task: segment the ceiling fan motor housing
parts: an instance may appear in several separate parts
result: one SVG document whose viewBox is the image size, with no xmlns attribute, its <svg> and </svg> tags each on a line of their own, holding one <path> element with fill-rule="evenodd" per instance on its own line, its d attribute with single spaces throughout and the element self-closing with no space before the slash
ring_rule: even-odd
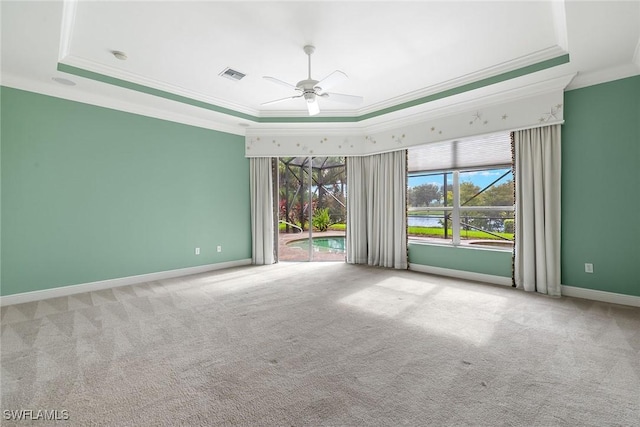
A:
<svg viewBox="0 0 640 427">
<path fill-rule="evenodd" d="M 297 83 L 296 87 L 301 90 L 306 91 L 310 90 L 312 91 L 315 89 L 319 89 L 321 88 L 315 86 L 319 83 L 319 81 L 311 79 L 307 79 L 301 81 Z"/>
<path fill-rule="evenodd" d="M 308 103 L 315 102 L 316 90 L 320 90 L 320 88 L 316 86 L 319 81 L 311 79 L 307 79 L 301 81 L 297 83 L 296 87 L 303 92 L 303 96 Z"/>
</svg>

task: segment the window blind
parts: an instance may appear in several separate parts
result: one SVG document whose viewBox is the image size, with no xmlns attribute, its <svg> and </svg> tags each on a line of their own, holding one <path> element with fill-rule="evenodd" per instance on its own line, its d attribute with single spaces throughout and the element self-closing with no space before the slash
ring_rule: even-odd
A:
<svg viewBox="0 0 640 427">
<path fill-rule="evenodd" d="M 432 143 L 417 147 L 408 149 L 408 172 L 414 172 L 443 171 L 445 170 L 460 169 L 512 164 L 510 135 L 509 131 L 502 133 L 480 136 L 457 140 Z"/>
</svg>

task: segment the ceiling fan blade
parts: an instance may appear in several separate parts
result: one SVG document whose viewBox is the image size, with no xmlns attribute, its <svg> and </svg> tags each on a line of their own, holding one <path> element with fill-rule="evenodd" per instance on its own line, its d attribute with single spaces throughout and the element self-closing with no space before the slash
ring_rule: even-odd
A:
<svg viewBox="0 0 640 427">
<path fill-rule="evenodd" d="M 263 78 L 274 83 L 279 85 L 284 86 L 290 89 L 297 89 L 297 87 L 296 86 L 273 77 L 267 76 L 263 76 Z"/>
<path fill-rule="evenodd" d="M 319 88 L 323 91 L 325 91 L 344 81 L 348 79 L 348 77 L 343 71 L 336 70 L 320 81 L 318 83 L 314 88 Z"/>
<path fill-rule="evenodd" d="M 295 95 L 297 96 L 293 96 L 275 100 L 266 102 L 261 104 L 263 106 L 274 104 L 285 101 L 302 97 L 302 95 Z"/>
<path fill-rule="evenodd" d="M 320 111 L 319 106 L 317 101 L 317 97 L 314 97 L 312 101 L 307 100 L 307 106 L 310 117 L 311 116 L 317 115 Z"/>
<path fill-rule="evenodd" d="M 330 92 L 326 92 L 320 95 L 326 99 L 333 101 L 345 103 L 353 105 L 360 105 L 363 101 L 363 97 L 361 96 L 342 94 Z"/>
</svg>

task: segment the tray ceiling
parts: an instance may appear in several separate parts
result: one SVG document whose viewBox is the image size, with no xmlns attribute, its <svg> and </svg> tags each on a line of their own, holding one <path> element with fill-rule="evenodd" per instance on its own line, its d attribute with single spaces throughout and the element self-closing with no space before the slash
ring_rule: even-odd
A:
<svg viewBox="0 0 640 427">
<path fill-rule="evenodd" d="M 350 77 L 331 91 L 364 96 L 364 102 L 356 107 L 320 99 L 321 117 L 364 117 L 436 94 L 446 97 L 448 91 L 491 78 L 519 71 L 519 75 L 533 74 L 541 80 L 578 72 L 574 87 L 639 73 L 640 2 L 487 1 L 339 2 L 330 1 L 268 2 L 198 2 L 110 1 L 20 2 L 2 1 L 2 66 L 3 84 L 128 110 L 134 104 L 152 115 L 161 110 L 177 119 L 188 116 L 191 121 L 215 121 L 230 127 L 260 117 L 306 117 L 305 101 L 298 99 L 263 107 L 262 103 L 296 94 L 291 90 L 262 79 L 269 75 L 293 84 L 307 77 L 307 58 L 301 48 L 307 43 L 317 46 L 312 58 L 312 77 L 319 80 L 338 68 Z M 218 75 L 228 66 L 247 75 L 237 82 Z M 63 77 L 78 83 L 72 87 L 62 87 L 51 78 Z M 115 59 L 113 50 L 126 52 L 127 61 Z M 219 107 L 219 111 L 198 107 L 198 102 Z M 143 94 L 139 87 L 152 89 Z M 239 114 L 224 114 L 228 110 Z"/>
</svg>

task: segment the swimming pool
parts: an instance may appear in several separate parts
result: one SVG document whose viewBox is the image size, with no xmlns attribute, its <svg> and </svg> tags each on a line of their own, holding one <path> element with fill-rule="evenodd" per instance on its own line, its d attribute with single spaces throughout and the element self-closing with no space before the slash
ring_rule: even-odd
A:
<svg viewBox="0 0 640 427">
<path fill-rule="evenodd" d="M 312 248 L 314 252 L 345 253 L 345 236 L 332 236 L 330 237 L 317 237 L 312 239 Z M 309 247 L 309 239 L 300 239 L 288 243 L 287 246 L 303 249 L 308 251 Z"/>
</svg>

